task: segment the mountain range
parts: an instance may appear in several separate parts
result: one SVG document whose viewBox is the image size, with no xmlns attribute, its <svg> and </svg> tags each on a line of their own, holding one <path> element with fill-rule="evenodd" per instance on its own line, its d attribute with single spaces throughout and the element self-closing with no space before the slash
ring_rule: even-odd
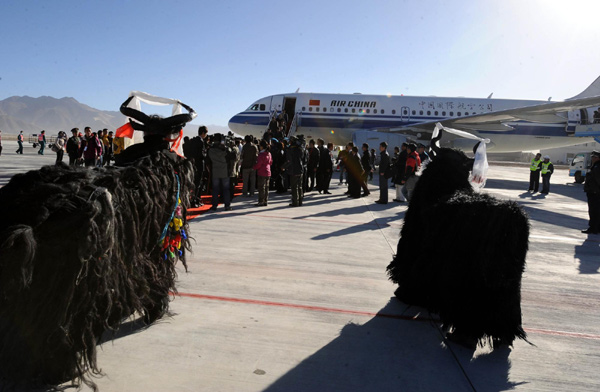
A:
<svg viewBox="0 0 600 392">
<path fill-rule="evenodd" d="M 124 124 L 127 120 L 119 111 L 105 111 L 96 109 L 82 103 L 71 97 L 57 98 L 46 96 L 35 98 L 27 96 L 13 96 L 0 101 L 0 129 L 5 134 L 18 134 L 22 129 L 26 135 L 44 130 L 49 135 L 55 135 L 61 130 L 67 132 L 77 126 L 82 132 L 84 127 L 89 126 L 94 130 L 106 128 L 113 131 Z M 196 136 L 198 125 L 192 123 L 184 128 L 184 134 L 191 136 Z M 228 128 L 222 126 L 208 125 L 209 133 L 228 132 Z"/>
</svg>

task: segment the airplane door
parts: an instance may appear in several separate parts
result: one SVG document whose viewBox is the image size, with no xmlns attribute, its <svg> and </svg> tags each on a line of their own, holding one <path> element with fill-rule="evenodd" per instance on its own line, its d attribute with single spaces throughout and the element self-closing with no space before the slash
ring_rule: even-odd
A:
<svg viewBox="0 0 600 392">
<path fill-rule="evenodd" d="M 406 122 L 410 120 L 410 108 L 406 106 L 402 106 L 400 110 L 400 118 L 402 122 Z"/>
<path fill-rule="evenodd" d="M 287 123 L 287 127 L 286 131 L 289 131 L 290 128 L 294 122 L 294 117 L 296 113 L 296 98 L 294 97 L 285 97 L 283 100 L 283 110 L 284 108 L 288 118 Z M 300 124 L 296 124 L 297 127 Z"/>
<path fill-rule="evenodd" d="M 271 112 L 275 110 L 280 113 L 282 109 L 283 101 L 284 97 L 280 95 L 275 95 L 271 97 L 271 104 L 269 110 Z"/>
</svg>

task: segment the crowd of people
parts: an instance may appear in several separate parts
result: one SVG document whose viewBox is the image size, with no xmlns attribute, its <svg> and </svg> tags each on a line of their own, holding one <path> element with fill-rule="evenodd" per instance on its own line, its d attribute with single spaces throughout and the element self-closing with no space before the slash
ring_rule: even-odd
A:
<svg viewBox="0 0 600 392">
<path fill-rule="evenodd" d="M 114 161 L 116 155 L 120 154 L 124 149 L 124 139 L 121 137 L 114 137 L 113 132 L 105 129 L 93 132 L 91 127 L 85 127 L 83 134 L 76 128 L 71 129 L 71 136 L 69 137 L 66 132 L 60 131 L 53 143 L 50 144 L 50 148 L 56 155 L 55 165 L 62 164 L 65 153 L 69 159 L 69 165 L 74 166 L 99 167 L 110 166 L 111 161 Z M 43 131 L 38 135 L 39 155 L 44 155 L 45 148 L 47 143 L 45 131 Z M 23 131 L 21 131 L 17 138 L 18 145 L 17 154 L 23 154 L 23 144 L 24 140 Z"/>
<path fill-rule="evenodd" d="M 285 117 L 281 115 L 270 123 L 272 124 L 260 140 L 250 134 L 240 139 L 231 133 L 227 135 L 217 134 L 210 135 L 206 126 L 200 126 L 197 137 L 184 137 L 183 152 L 186 158 L 193 160 L 196 171 L 194 206 L 202 206 L 201 195 L 212 195 L 210 211 L 216 211 L 220 202 L 226 211 L 232 210 L 231 204 L 238 181 L 242 180 L 242 197 L 252 197 L 258 192 L 258 207 L 268 205 L 268 197 L 270 190 L 279 193 L 291 192 L 290 207 L 301 207 L 306 193 L 316 191 L 320 194 L 330 194 L 329 187 L 336 165 L 340 171 L 339 183 L 348 185 L 346 195 L 354 199 L 370 195 L 368 183 L 373 179 L 373 174 L 376 170 L 379 176 L 380 192 L 377 204 L 388 204 L 388 182 L 396 187 L 396 203 L 410 200 L 421 166 L 428 158 L 423 145 L 405 143 L 390 157 L 387 151 L 388 145 L 384 142 L 379 145 L 379 155 L 366 142 L 360 148 L 350 141 L 335 157 L 334 145 L 322 139 L 306 141 L 303 135 L 283 136 L 286 128 Z"/>
<path fill-rule="evenodd" d="M 202 205 L 201 194 L 212 194 L 211 211 L 217 211 L 219 201 L 223 202 L 225 210 L 232 210 L 231 201 L 233 197 L 234 188 L 238 183 L 240 176 L 242 180 L 242 197 L 252 197 L 258 192 L 258 206 L 268 206 L 268 197 L 270 190 L 281 194 L 291 190 L 291 207 L 302 206 L 304 193 L 316 190 L 320 193 L 329 194 L 329 185 L 333 171 L 333 143 L 325 144 L 324 140 L 318 139 L 316 143 L 312 139 L 307 146 L 303 135 L 283 137 L 268 130 L 260 140 L 247 134 L 244 138 L 236 138 L 230 133 L 226 135 L 218 134 L 208 135 L 207 127 L 201 126 L 198 131 L 198 136 L 192 138 L 184 137 L 183 152 L 186 158 L 193 160 L 196 171 L 196 196 L 194 202 L 196 206 Z"/>
</svg>

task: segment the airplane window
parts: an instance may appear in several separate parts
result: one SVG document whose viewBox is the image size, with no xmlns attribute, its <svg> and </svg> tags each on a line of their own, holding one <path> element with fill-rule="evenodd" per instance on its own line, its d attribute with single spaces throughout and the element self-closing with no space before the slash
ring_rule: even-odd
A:
<svg viewBox="0 0 600 392">
<path fill-rule="evenodd" d="M 438 111 L 435 111 L 434 114 L 435 115 L 437 116 L 438 115 Z"/>
<path fill-rule="evenodd" d="M 363 113 L 363 110 L 361 109 L 359 109 L 359 113 Z"/>
<path fill-rule="evenodd" d="M 452 112 L 450 112 L 449 115 L 452 116 L 455 114 Z"/>
<path fill-rule="evenodd" d="M 260 106 L 260 110 L 263 111 L 267 108 L 266 107 L 265 104 L 261 104 Z"/>
<path fill-rule="evenodd" d="M 460 116 L 461 116 L 461 112 L 458 112 L 457 115 Z"/>
<path fill-rule="evenodd" d="M 403 110 L 403 115 L 407 115 L 408 114 L 407 110 Z"/>
<path fill-rule="evenodd" d="M 467 116 L 470 114 L 467 112 L 465 112 L 464 115 Z"/>
<path fill-rule="evenodd" d="M 302 111 L 306 111 L 306 108 L 304 107 L 302 107 Z"/>
<path fill-rule="evenodd" d="M 356 112 L 354 108 L 352 109 L 352 113 L 355 113 Z"/>
<path fill-rule="evenodd" d="M 337 111 L 339 114 L 341 112 L 341 108 L 338 108 Z"/>
<path fill-rule="evenodd" d="M 319 112 L 320 108 L 318 107 L 316 107 L 316 112 Z"/>
<path fill-rule="evenodd" d="M 313 108 L 314 107 L 309 107 L 309 112 L 312 112 Z"/>
<path fill-rule="evenodd" d="M 346 107 L 344 110 L 345 113 L 348 113 L 348 109 Z"/>
<path fill-rule="evenodd" d="M 254 104 L 256 105 L 253 105 L 248 109 L 254 111 L 258 110 L 258 104 Z"/>
<path fill-rule="evenodd" d="M 323 108 L 323 112 L 327 112 L 327 108 Z"/>
<path fill-rule="evenodd" d="M 431 111 L 427 111 L 427 115 L 431 115 Z"/>
<path fill-rule="evenodd" d="M 412 110 L 412 115 L 416 115 L 416 111 L 414 110 Z"/>
<path fill-rule="evenodd" d="M 385 112 L 383 108 L 381 111 L 381 114 L 384 114 Z"/>
<path fill-rule="evenodd" d="M 377 109 L 374 109 L 374 114 L 377 114 Z"/>
<path fill-rule="evenodd" d="M 446 114 L 445 110 L 444 112 L 443 110 L 442 115 L 445 116 Z"/>
<path fill-rule="evenodd" d="M 392 114 L 396 114 L 396 110 L 392 110 Z"/>
<path fill-rule="evenodd" d="M 423 110 L 420 110 L 419 113 L 421 115 L 423 115 Z"/>
<path fill-rule="evenodd" d="M 366 109 L 366 112 L 369 113 L 370 113 L 370 109 Z"/>
</svg>

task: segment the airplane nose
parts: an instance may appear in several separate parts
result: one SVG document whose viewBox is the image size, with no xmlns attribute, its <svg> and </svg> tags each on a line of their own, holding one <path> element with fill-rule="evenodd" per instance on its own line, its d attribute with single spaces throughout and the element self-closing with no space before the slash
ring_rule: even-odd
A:
<svg viewBox="0 0 600 392">
<path fill-rule="evenodd" d="M 229 120 L 228 125 L 229 129 L 234 132 L 237 133 L 237 131 L 241 130 L 241 126 L 239 113 L 235 115 Z"/>
</svg>

